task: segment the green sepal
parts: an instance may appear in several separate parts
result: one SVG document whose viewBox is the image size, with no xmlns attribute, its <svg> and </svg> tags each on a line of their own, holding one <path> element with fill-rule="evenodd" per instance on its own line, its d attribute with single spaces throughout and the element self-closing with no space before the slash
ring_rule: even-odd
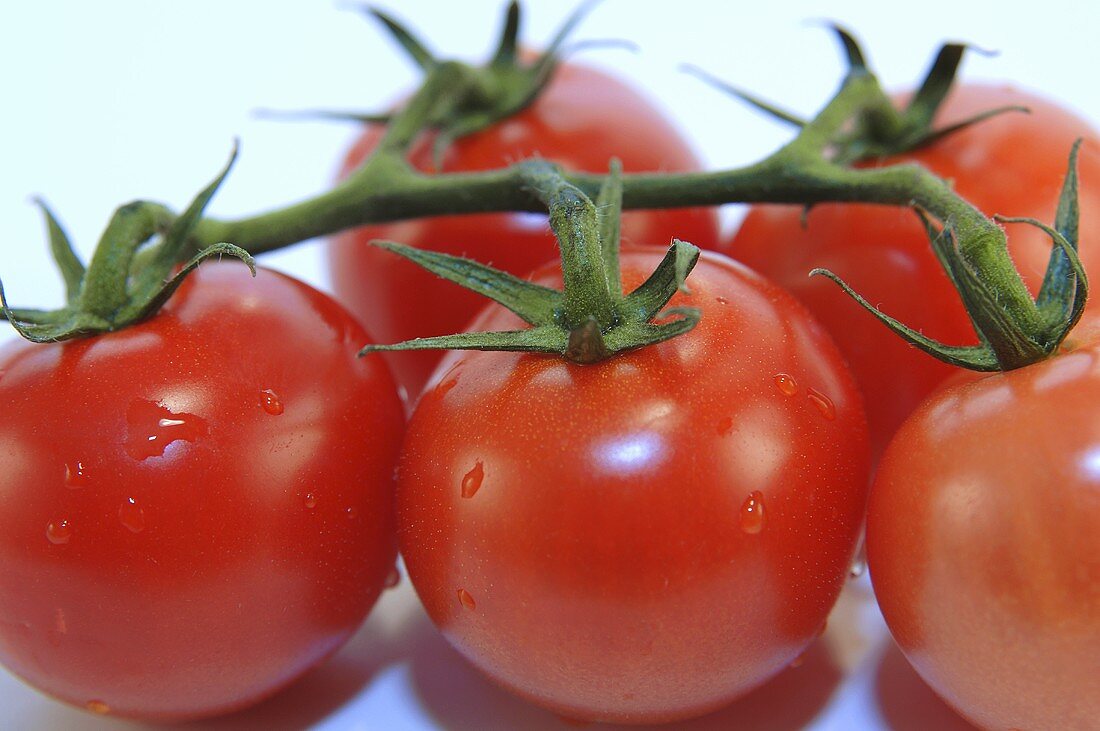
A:
<svg viewBox="0 0 1100 731">
<path fill-rule="evenodd" d="M 752 107 L 783 123 L 789 124 L 797 128 L 806 127 L 807 120 L 739 87 L 733 85 L 692 64 L 681 64 L 680 70 L 691 75 L 712 87 L 736 98 L 746 103 Z"/>
<path fill-rule="evenodd" d="M 618 158 L 612 158 L 609 165 L 609 172 L 600 188 L 596 202 L 596 211 L 598 223 L 598 233 L 603 261 L 603 269 L 607 276 L 608 287 L 612 297 L 622 297 L 622 287 L 619 262 L 619 254 L 621 239 L 622 183 L 622 164 Z"/>
<path fill-rule="evenodd" d="M 630 312 L 632 320 L 645 322 L 653 319 L 677 292 L 688 292 L 684 281 L 697 262 L 700 255 L 700 249 L 694 245 L 674 238 L 662 261 L 650 276 L 625 298 L 620 308 L 620 312 Z"/>
<path fill-rule="evenodd" d="M 47 232 L 52 256 L 65 284 L 67 301 L 72 303 L 78 295 L 85 272 L 85 266 L 74 251 L 68 236 L 52 211 L 43 199 L 37 197 L 34 201 L 41 209 L 47 225 Z"/>
<path fill-rule="evenodd" d="M 1083 310 L 1088 286 L 1087 277 L 1080 265 L 1077 255 L 1079 237 L 1078 158 L 1082 139 L 1077 139 L 1072 146 L 1056 212 L 1054 226 L 1059 236 L 1050 235 L 1056 245 L 1052 249 L 1045 275 L 1036 300 L 1037 306 L 1043 311 L 1055 305 L 1069 324 L 1069 330 L 1076 323 L 1081 313 L 1074 311 L 1079 302 L 1079 309 Z"/>
<path fill-rule="evenodd" d="M 810 276 L 825 276 L 841 287 L 846 294 L 885 325 L 893 332 L 912 345 L 932 356 L 947 363 L 977 371 L 990 372 L 1001 370 L 1000 364 L 989 348 L 983 345 L 973 346 L 950 346 L 928 337 L 884 313 L 869 302 L 834 273 L 826 269 L 816 268 L 810 272 Z"/>
<path fill-rule="evenodd" d="M 833 31 L 841 45 L 848 65 L 848 76 L 853 77 L 866 75 L 870 72 L 860 45 L 849 31 L 837 23 L 826 23 L 827 27 Z"/>
<path fill-rule="evenodd" d="M 381 23 L 391 36 L 417 66 L 425 72 L 430 72 L 438 63 L 432 54 L 421 41 L 412 34 L 405 26 L 383 11 L 374 7 L 367 6 L 362 9 L 371 17 Z"/>
<path fill-rule="evenodd" d="M 437 349 L 485 350 L 539 352 L 554 354 L 564 354 L 568 345 L 568 333 L 552 325 L 544 325 L 522 330 L 466 333 L 414 339 L 394 344 L 368 344 L 359 351 L 360 357 L 374 352 Z"/>
<path fill-rule="evenodd" d="M 562 296 L 560 292 L 531 282 L 473 260 L 440 252 L 424 250 L 394 242 L 374 240 L 371 244 L 399 255 L 438 276 L 491 299 L 509 309 L 529 324 L 552 321 L 560 308 Z"/>
</svg>

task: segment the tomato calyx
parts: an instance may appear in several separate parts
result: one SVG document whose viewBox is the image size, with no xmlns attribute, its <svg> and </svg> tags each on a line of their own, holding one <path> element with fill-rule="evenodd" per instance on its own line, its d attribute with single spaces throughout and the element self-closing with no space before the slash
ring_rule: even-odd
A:
<svg viewBox="0 0 1100 731">
<path fill-rule="evenodd" d="M 949 346 L 928 337 L 885 314 L 856 292 L 838 276 L 826 269 L 814 269 L 810 275 L 823 275 L 835 282 L 858 303 L 910 344 L 947 363 L 976 371 L 1008 371 L 1044 360 L 1055 353 L 1082 316 L 1088 296 L 1088 279 L 1077 252 L 1079 215 L 1077 161 L 1081 139 L 1072 147 L 1053 227 L 1031 218 L 993 217 L 1000 223 L 1022 223 L 1040 228 L 1052 239 L 1053 246 L 1040 290 L 1033 301 L 1036 319 L 1017 317 L 996 296 L 999 278 L 1015 273 L 982 270 L 971 263 L 950 221 L 939 230 L 921 209 L 915 208 L 924 225 L 934 252 L 959 294 L 981 343 L 974 346 Z"/>
<path fill-rule="evenodd" d="M 0 311 L 22 337 L 33 342 L 54 342 L 118 330 L 153 316 L 194 269 L 206 259 L 228 255 L 241 259 L 255 275 L 254 259 L 246 250 L 228 243 L 218 243 L 206 247 L 180 265 L 188 250 L 189 239 L 205 208 L 230 170 L 237 153 L 235 147 L 230 160 L 214 181 L 199 193 L 182 215 L 176 216 L 163 205 L 146 201 L 135 201 L 117 209 L 101 238 L 87 268 L 81 261 L 56 217 L 44 202 L 38 201 L 45 217 L 51 252 L 66 286 L 67 304 L 56 311 L 9 307 L 1 282 L 0 287 Z"/>
<path fill-rule="evenodd" d="M 518 40 L 521 18 L 521 5 L 514 0 L 507 7 L 502 30 L 495 52 L 485 64 L 478 66 L 440 60 L 403 24 L 378 8 L 366 7 L 363 12 L 379 23 L 426 77 L 425 84 L 435 75 L 444 74 L 450 76 L 449 83 L 440 85 L 432 100 L 432 107 L 420 119 L 422 126 L 418 131 L 431 130 L 435 132 L 432 153 L 435 169 L 441 169 L 443 156 L 450 145 L 458 139 L 488 128 L 518 113 L 531 104 L 550 80 L 560 61 L 564 42 L 595 3 L 585 2 L 566 20 L 543 52 L 530 61 L 525 60 L 519 50 Z M 401 117 L 401 113 L 365 113 L 330 111 L 310 111 L 291 115 L 387 124 Z"/>
<path fill-rule="evenodd" d="M 844 165 L 898 155 L 930 144 L 973 125 L 1007 112 L 1029 112 L 1025 106 L 1011 105 L 989 109 L 953 124 L 937 128 L 933 126 L 934 119 L 954 83 L 965 52 L 969 50 L 986 56 L 992 53 L 965 43 L 945 43 L 940 48 L 919 88 L 905 108 L 900 110 L 888 103 L 870 106 L 854 119 L 851 130 L 834 140 L 830 152 L 832 162 Z M 760 97 L 722 80 L 694 66 L 684 66 L 684 70 L 712 86 L 740 100 L 782 122 L 801 129 L 809 125 L 808 121 Z M 838 25 L 830 24 L 829 28 L 837 35 L 848 64 L 847 81 L 860 76 L 874 77 L 859 43 L 850 32 Z"/>
<path fill-rule="evenodd" d="M 662 261 L 646 281 L 628 294 L 623 294 L 619 264 L 620 218 L 622 203 L 621 165 L 615 160 L 595 202 L 565 180 L 556 165 L 534 159 L 521 164 L 521 177 L 527 189 L 548 207 L 550 226 L 558 240 L 562 263 L 563 287 L 561 291 L 539 285 L 469 259 L 410 247 L 395 242 L 377 241 L 371 243 L 399 255 L 444 278 L 487 297 L 512 311 L 533 327 L 517 331 L 475 332 L 415 339 L 395 344 L 369 344 L 359 354 L 388 350 L 455 349 L 528 351 L 558 354 L 575 363 L 594 363 L 625 351 L 661 342 L 689 331 L 699 322 L 699 310 L 680 307 L 661 310 L 678 291 L 686 291 L 685 280 L 699 258 L 699 248 L 675 238 Z"/>
</svg>

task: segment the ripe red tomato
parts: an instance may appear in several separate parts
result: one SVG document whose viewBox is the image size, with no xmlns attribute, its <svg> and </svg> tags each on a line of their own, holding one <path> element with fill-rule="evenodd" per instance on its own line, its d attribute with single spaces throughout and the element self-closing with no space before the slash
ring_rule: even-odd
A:
<svg viewBox="0 0 1100 731">
<path fill-rule="evenodd" d="M 481 297 L 457 287 L 390 253 L 367 246 L 370 239 L 390 239 L 412 246 L 466 256 L 521 276 L 557 257 L 557 244 L 548 227 L 545 214 L 508 214 L 436 217 L 355 229 L 333 238 L 329 248 L 330 271 L 335 291 L 381 343 L 461 332 L 483 304 Z M 441 168 L 446 172 L 474 171 L 498 168 L 535 155 L 577 170 L 605 173 L 611 156 L 619 156 L 626 171 L 698 171 L 700 163 L 683 138 L 648 99 L 618 80 L 582 65 L 561 64 L 550 84 L 527 109 L 490 129 L 459 140 L 448 150 Z M 718 220 L 712 208 L 626 212 L 622 219 L 623 242 L 666 244 L 674 237 L 711 249 L 718 241 Z M 398 382 L 415 399 L 441 356 L 436 351 L 385 353 Z M 344 178 L 363 161 L 379 142 L 383 128 L 369 126 L 347 154 L 340 176 Z M 411 153 L 412 164 L 424 171 L 432 169 L 430 140 L 423 140 Z"/>
<path fill-rule="evenodd" d="M 143 718 L 186 719 L 234 710 L 274 693 L 336 650 L 358 627 L 379 593 L 395 559 L 391 479 L 402 430 L 402 410 L 392 378 L 378 359 L 355 359 L 366 334 L 348 313 L 325 295 L 283 275 L 261 269 L 254 281 L 240 264 L 206 264 L 190 277 L 158 316 L 121 332 L 60 344 L 10 343 L 0 357 L 0 661 L 32 685 L 60 699 L 96 712 Z"/>
<path fill-rule="evenodd" d="M 753 207 L 735 237 L 719 249 L 775 280 L 805 302 L 839 344 L 865 396 L 874 454 L 879 454 L 902 421 L 954 369 L 905 344 L 825 278 L 806 276 L 815 266 L 833 270 L 875 305 L 908 325 L 949 344 L 970 344 L 978 342 L 958 297 L 934 255 L 922 225 L 911 211 L 902 208 L 848 204 L 813 206 L 803 226 L 798 207 L 760 206 Z M 882 160 L 882 165 L 915 160 L 951 182 L 956 191 L 986 214 L 1032 217 L 1048 222 L 1053 221 L 1070 148 L 1075 139 L 1088 136 L 1079 158 L 1081 256 L 1087 271 L 1100 281 L 1100 146 L 1086 121 L 1039 97 L 1008 87 L 963 85 L 952 93 L 936 121 L 944 126 L 989 109 L 1015 104 L 1030 107 L 1030 114 L 1011 112 L 989 119 L 901 157 Z M 1052 244 L 1043 231 L 1017 224 L 1007 231 L 1011 253 L 1028 287 L 1037 293 Z"/>
<path fill-rule="evenodd" d="M 1043 363 L 946 387 L 929 398 L 903 425 L 883 457 L 871 494 L 866 531 L 867 560 L 877 600 L 900 648 L 931 687 L 973 723 L 988 728 L 1094 730 L 1100 715 L 1100 534 L 1100 426 L 1094 408 L 1100 401 L 1100 326 L 1079 326 L 1073 336 L 1081 344 Z"/>
<path fill-rule="evenodd" d="M 868 460 L 865 421 L 856 387 L 829 338 L 790 295 L 725 257 L 704 253 L 689 280 L 691 295 L 677 294 L 670 304 L 700 307 L 703 320 L 691 333 L 593 365 L 576 366 L 556 357 L 502 352 L 455 352 L 446 356 L 412 416 L 399 465 L 397 506 L 399 543 L 410 577 L 430 616 L 457 649 L 490 677 L 525 698 L 571 718 L 623 722 L 658 722 L 698 715 L 740 696 L 790 664 L 818 634 L 849 570 L 863 513 Z M 623 253 L 624 283 L 635 286 L 659 261 L 664 251 L 640 249 Z M 474 320 L 471 330 L 511 329 L 522 325 L 515 316 L 494 305 Z M 536 271 L 535 282 L 561 283 L 557 266 Z"/>
</svg>

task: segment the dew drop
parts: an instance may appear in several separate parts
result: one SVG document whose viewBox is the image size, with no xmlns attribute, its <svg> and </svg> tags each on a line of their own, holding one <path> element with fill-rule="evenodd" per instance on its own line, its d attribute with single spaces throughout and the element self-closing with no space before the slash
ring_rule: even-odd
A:
<svg viewBox="0 0 1100 731">
<path fill-rule="evenodd" d="M 394 565 L 390 570 L 384 581 L 384 589 L 392 589 L 398 586 L 401 579 L 401 575 L 396 565 Z"/>
<path fill-rule="evenodd" d="M 65 486 L 71 489 L 79 489 L 85 487 L 87 483 L 87 473 L 85 465 L 80 461 L 75 461 L 65 464 Z"/>
<path fill-rule="evenodd" d="M 728 416 L 719 421 L 717 428 L 717 433 L 721 436 L 727 435 L 732 431 L 733 425 L 733 417 Z"/>
<path fill-rule="evenodd" d="M 740 521 L 742 530 L 746 533 L 751 534 L 758 534 L 763 530 L 766 518 L 765 508 L 763 498 L 763 494 L 759 491 L 752 491 L 741 507 Z"/>
<path fill-rule="evenodd" d="M 86 710 L 99 715 L 104 715 L 109 713 L 110 709 L 109 705 L 102 701 L 96 700 L 90 700 L 85 705 Z"/>
<path fill-rule="evenodd" d="M 55 611 L 55 616 L 54 627 L 57 634 L 62 635 L 67 634 L 68 630 L 65 614 L 61 608 L 57 608 Z"/>
<path fill-rule="evenodd" d="M 476 603 L 472 596 L 464 589 L 460 588 L 457 591 L 457 595 L 460 602 L 465 608 L 472 610 L 476 608 Z"/>
<path fill-rule="evenodd" d="M 478 460 L 470 471 L 464 475 L 461 485 L 461 498 L 472 498 L 481 487 L 484 476 L 484 470 L 482 462 Z"/>
<path fill-rule="evenodd" d="M 129 496 L 122 504 L 119 509 L 118 514 L 121 524 L 134 533 L 140 533 L 145 527 L 145 517 L 143 509 L 137 504 L 135 498 Z"/>
<path fill-rule="evenodd" d="M 835 407 L 832 401 L 822 393 L 812 388 L 807 388 L 807 397 L 814 405 L 825 419 L 831 421 L 835 419 L 836 415 Z"/>
<path fill-rule="evenodd" d="M 316 507 L 317 503 L 317 499 L 313 493 L 307 493 L 304 498 L 304 504 L 307 509 L 312 509 Z"/>
<path fill-rule="evenodd" d="M 726 297 L 718 296 L 714 298 L 716 299 L 715 300 L 718 304 L 725 305 L 729 303 L 729 301 Z"/>
<path fill-rule="evenodd" d="M 349 519 L 354 519 L 358 517 L 358 510 L 354 507 L 348 507 L 346 510 L 346 514 Z"/>
<path fill-rule="evenodd" d="M 67 518 L 49 522 L 46 528 L 46 535 L 49 541 L 56 545 L 63 545 L 69 543 L 72 535 L 72 527 Z"/>
<path fill-rule="evenodd" d="M 865 557 L 861 552 L 853 561 L 849 568 L 849 577 L 852 579 L 858 579 L 866 572 L 866 561 Z"/>
<path fill-rule="evenodd" d="M 284 412 L 284 408 L 283 404 L 276 393 L 268 388 L 260 392 L 260 404 L 264 411 L 271 415 L 279 415 Z"/>
<path fill-rule="evenodd" d="M 798 390 L 798 385 L 794 378 L 790 375 L 786 373 L 779 373 L 774 376 L 774 381 L 778 389 L 786 396 L 792 396 L 796 394 Z"/>
<path fill-rule="evenodd" d="M 192 414 L 175 414 L 165 407 L 152 401 L 142 400 L 134 400 L 126 411 L 129 430 L 126 448 L 132 458 L 139 460 L 163 455 L 168 445 L 176 440 L 193 441 L 207 434 L 207 426 L 204 420 Z"/>
</svg>

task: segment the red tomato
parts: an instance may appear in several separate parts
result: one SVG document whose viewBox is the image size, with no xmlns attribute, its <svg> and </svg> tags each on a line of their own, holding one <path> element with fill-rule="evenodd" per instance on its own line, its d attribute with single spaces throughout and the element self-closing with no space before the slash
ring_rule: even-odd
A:
<svg viewBox="0 0 1100 731">
<path fill-rule="evenodd" d="M 360 626 L 395 560 L 391 479 L 402 429 L 402 410 L 392 379 L 379 360 L 354 358 L 366 335 L 350 315 L 327 296 L 283 275 L 261 269 L 254 281 L 241 264 L 206 264 L 190 277 L 158 316 L 121 332 L 60 344 L 10 343 L 0 357 L 0 661 L 32 685 L 60 699 L 100 713 L 155 719 L 193 718 L 233 710 L 269 696 L 333 652 Z"/>
<path fill-rule="evenodd" d="M 864 393 L 874 453 L 879 455 L 903 419 L 954 369 L 907 345 L 854 303 L 833 282 L 806 276 L 815 266 L 833 270 L 875 305 L 908 325 L 951 345 L 978 342 L 958 297 L 934 255 L 923 228 L 913 212 L 902 208 L 846 204 L 813 206 L 803 227 L 800 207 L 756 206 L 751 210 L 736 236 L 721 249 L 781 284 L 808 305 L 838 343 Z M 1071 145 L 1080 136 L 1092 138 L 1080 151 L 1081 255 L 1087 270 L 1100 281 L 1100 148 L 1087 122 L 1042 98 L 1007 87 L 964 85 L 951 94 L 936 123 L 944 126 L 992 108 L 1015 104 L 1030 107 L 1031 114 L 1007 112 L 904 156 L 882 160 L 882 165 L 915 160 L 952 183 L 956 191 L 985 213 L 1053 220 Z M 1013 225 L 1008 232 L 1011 254 L 1029 287 L 1037 293 L 1052 245 L 1048 236 L 1026 225 Z"/>
<path fill-rule="evenodd" d="M 931 687 L 972 722 L 989 729 L 1095 730 L 1100 711 L 1100 435 L 1094 404 L 1100 403 L 1100 329 L 1095 322 L 1078 347 L 1040 364 L 947 387 L 933 395 L 904 423 L 884 455 L 871 494 L 866 531 L 867 561 L 878 602 L 900 648 Z"/>
<path fill-rule="evenodd" d="M 594 365 L 576 366 L 556 357 L 502 352 L 449 353 L 412 415 L 399 466 L 397 507 L 399 543 L 412 581 L 431 618 L 455 647 L 488 676 L 527 699 L 571 718 L 623 722 L 659 722 L 701 714 L 747 692 L 790 664 L 818 634 L 847 574 L 863 515 L 868 463 L 865 421 L 856 387 L 830 340 L 798 303 L 781 289 L 724 257 L 705 253 L 689 280 L 691 295 L 678 294 L 670 304 L 700 307 L 703 321 L 689 334 Z M 636 285 L 660 261 L 662 250 L 623 252 L 624 282 Z M 493 305 L 476 319 L 470 329 L 491 330 L 519 327 L 516 317 Z M 536 271 L 536 282 L 561 283 L 556 266 Z"/>
<path fill-rule="evenodd" d="M 335 291 L 381 343 L 461 332 L 483 305 L 484 299 L 440 279 L 405 260 L 367 245 L 371 239 L 389 239 L 413 246 L 466 256 L 522 276 L 557 256 L 557 246 L 544 214 L 515 213 L 436 217 L 360 228 L 334 237 L 329 249 L 330 271 Z M 546 89 L 529 108 L 488 130 L 457 141 L 447 153 L 442 167 L 445 172 L 474 171 L 498 168 L 531 156 L 541 156 L 575 170 L 606 172 L 610 157 L 619 156 L 626 171 L 697 171 L 701 165 L 687 143 L 647 98 L 614 78 L 584 66 L 563 63 Z M 623 242 L 666 244 L 676 237 L 703 247 L 713 247 L 718 241 L 718 221 L 712 208 L 626 212 L 622 220 Z M 410 398 L 417 396 L 441 356 L 435 350 L 384 354 Z M 380 140 L 382 127 L 368 127 L 349 152 L 340 173 L 341 179 L 362 163 Z M 431 144 L 425 139 L 411 151 L 412 163 L 422 170 L 431 170 Z"/>
</svg>

